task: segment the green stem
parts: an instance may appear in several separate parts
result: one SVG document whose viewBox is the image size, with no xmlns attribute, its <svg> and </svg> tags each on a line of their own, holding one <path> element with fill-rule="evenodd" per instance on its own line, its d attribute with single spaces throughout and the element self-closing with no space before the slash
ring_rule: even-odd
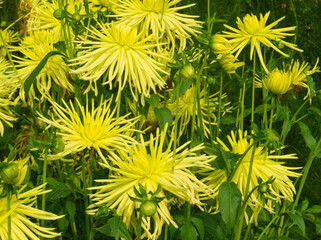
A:
<svg viewBox="0 0 321 240">
<path fill-rule="evenodd" d="M 196 80 L 196 87 L 194 97 L 193 110 L 192 119 L 191 136 L 191 144 L 193 147 L 194 137 L 195 127 L 196 109 L 196 103 L 199 95 L 200 83 L 200 78 L 202 74 L 204 68 L 207 62 L 207 59 L 209 55 L 209 51 L 207 51 L 203 60 L 202 63 L 201 67 L 197 75 Z M 200 105 L 199 101 L 198 100 L 198 105 Z M 200 108 L 199 110 L 201 110 Z"/>
<path fill-rule="evenodd" d="M 243 85 L 242 94 L 241 105 L 241 109 L 240 128 L 243 133 L 243 129 L 244 123 L 243 125 L 244 121 L 243 123 L 244 117 L 244 106 L 245 96 L 246 88 L 246 84 L 244 81 Z"/>
<path fill-rule="evenodd" d="M 219 137 L 220 127 L 221 112 L 222 104 L 222 92 L 223 78 L 224 74 L 225 73 L 221 72 L 220 83 L 219 98 L 218 96 L 219 104 L 218 111 L 217 124 L 216 137 L 215 139 Z"/>
<path fill-rule="evenodd" d="M 252 90 L 252 98 L 251 115 L 251 122 L 254 122 L 254 116 L 255 100 L 255 82 L 256 66 L 256 55 L 254 52 L 253 61 L 253 73 Z"/>
<path fill-rule="evenodd" d="M 275 215 L 271 221 L 269 223 L 264 229 L 260 235 L 259 236 L 257 240 L 260 240 L 264 235 L 269 228 L 279 216 L 280 215 Z"/>
<path fill-rule="evenodd" d="M 85 210 L 85 217 L 86 231 L 86 235 L 88 239 L 90 235 L 90 225 L 89 216 L 86 212 L 87 209 L 89 204 L 88 205 L 88 200 L 87 183 L 86 167 L 86 162 L 84 157 L 83 157 L 81 162 L 82 164 L 82 169 L 83 187 L 84 201 L 85 207 L 84 205 Z"/>
<path fill-rule="evenodd" d="M 141 238 L 141 229 L 142 219 L 142 215 L 143 214 L 139 213 L 139 218 L 137 224 L 137 240 L 140 240 Z"/>
<path fill-rule="evenodd" d="M 175 115 L 174 130 L 174 134 L 173 151 L 173 157 L 174 159 L 176 154 L 177 140 L 177 134 L 178 118 L 179 105 L 180 91 L 180 77 L 178 77 L 177 80 L 177 87 L 176 102 Z"/>
<path fill-rule="evenodd" d="M 164 240 L 167 240 L 168 236 L 168 224 L 165 224 L 165 231 L 164 236 Z"/>
<path fill-rule="evenodd" d="M 263 122 L 264 128 L 267 129 L 268 129 L 268 124 L 267 109 L 267 104 L 266 100 L 267 96 L 267 91 L 263 84 L 261 85 L 263 85 L 262 88 L 263 101 L 264 107 Z"/>
<path fill-rule="evenodd" d="M 7 185 L 7 211 L 10 212 L 11 206 L 10 207 L 11 201 L 11 191 L 12 187 L 9 185 Z M 11 237 L 11 214 L 9 214 L 8 217 L 8 240 L 9 240 L 13 239 Z"/>
<path fill-rule="evenodd" d="M 272 96 L 271 103 L 271 109 L 270 118 L 269 129 L 272 129 L 274 115 L 275 101 L 275 96 Z"/>
</svg>

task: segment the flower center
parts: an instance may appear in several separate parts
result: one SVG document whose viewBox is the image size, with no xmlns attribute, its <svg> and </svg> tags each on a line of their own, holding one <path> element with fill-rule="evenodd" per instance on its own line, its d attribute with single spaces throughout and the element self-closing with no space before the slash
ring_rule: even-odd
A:
<svg viewBox="0 0 321 240">
<path fill-rule="evenodd" d="M 247 14 L 243 19 L 245 31 L 249 34 L 252 35 L 257 35 L 259 33 L 260 29 L 260 25 L 258 20 L 256 16 Z"/>
</svg>

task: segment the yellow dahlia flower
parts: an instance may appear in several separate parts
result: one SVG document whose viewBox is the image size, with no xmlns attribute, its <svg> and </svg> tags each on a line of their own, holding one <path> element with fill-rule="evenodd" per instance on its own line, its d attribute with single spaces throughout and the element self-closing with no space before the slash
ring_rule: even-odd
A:
<svg viewBox="0 0 321 240">
<path fill-rule="evenodd" d="M 290 170 L 299 169 L 295 167 L 289 167 L 283 166 L 284 162 L 279 162 L 274 160 L 281 159 L 296 159 L 295 154 L 279 155 L 269 155 L 262 146 L 257 146 L 255 150 L 249 190 L 250 191 L 254 188 L 259 185 L 258 179 L 261 178 L 265 182 L 271 177 L 275 178 L 274 182 L 270 186 L 270 195 L 266 199 L 265 205 L 264 206 L 260 197 L 258 190 L 255 190 L 250 197 L 247 204 L 252 210 L 252 214 L 249 218 L 247 211 L 245 215 L 247 222 L 252 222 L 253 220 L 257 223 L 258 214 L 263 207 L 272 214 L 274 211 L 273 204 L 281 202 L 281 199 L 293 201 L 293 196 L 295 192 L 295 189 L 293 184 L 289 177 L 299 177 L 300 174 Z M 239 129 L 237 140 L 235 133 L 232 131 L 230 136 L 228 136 L 228 140 L 232 148 L 228 148 L 220 139 L 217 139 L 218 143 L 222 146 L 225 151 L 229 151 L 238 154 L 243 154 L 250 146 L 253 142 L 253 139 L 248 140 L 246 130 L 243 134 Z M 244 198 L 245 191 L 247 183 L 249 169 L 253 147 L 246 154 L 236 171 L 232 179 L 232 181 L 236 183 Z M 227 181 L 226 171 L 222 169 L 216 169 L 207 176 L 204 180 L 210 188 L 211 187 L 216 193 L 222 183 Z"/>
<path fill-rule="evenodd" d="M 301 64 L 300 63 L 298 60 L 294 62 L 292 59 L 289 69 L 290 75 L 292 81 L 292 85 L 295 86 L 299 86 L 304 87 L 308 89 L 308 92 L 307 97 L 310 93 L 310 89 L 308 85 L 306 83 L 308 75 L 309 76 L 315 73 L 316 72 L 320 72 L 320 69 L 318 65 L 319 59 L 317 59 L 317 61 L 314 67 L 310 70 L 310 66 L 308 63 L 304 62 Z"/>
<path fill-rule="evenodd" d="M 115 85 L 118 85 L 118 97 L 124 87 L 128 84 L 134 98 L 137 102 L 138 94 L 149 98 L 151 90 L 156 93 L 156 87 L 162 88 L 165 84 L 165 82 L 159 73 L 168 74 L 163 70 L 165 66 L 155 58 L 163 59 L 163 56 L 152 51 L 156 45 L 150 42 L 151 37 L 143 37 L 138 33 L 136 28 L 128 27 L 124 25 L 117 25 L 113 23 L 109 25 L 99 24 L 101 31 L 94 28 L 90 30 L 90 34 L 87 40 L 80 42 L 82 44 L 79 48 L 81 51 L 79 56 L 72 61 L 76 62 L 72 65 L 82 65 L 77 69 L 72 71 L 72 73 L 80 74 L 81 79 L 89 81 L 90 83 L 86 91 L 90 89 L 94 90 L 97 95 L 98 91 L 96 81 L 104 75 L 103 80 L 103 85 L 108 85 L 111 90 Z"/>
<path fill-rule="evenodd" d="M 176 101 L 170 100 L 167 104 L 168 109 L 171 111 L 173 116 L 178 118 L 179 124 L 179 136 L 183 134 L 187 127 L 193 115 L 195 88 L 193 84 L 179 99 L 178 113 L 176 110 Z M 196 101 L 200 101 L 202 120 L 204 133 L 207 138 L 209 133 L 210 135 L 209 125 L 216 125 L 216 116 L 215 114 L 217 110 L 218 105 L 219 105 L 217 97 L 218 93 L 213 94 L 209 96 L 209 100 L 206 99 L 207 92 L 205 88 L 200 92 L 199 99 Z M 222 108 L 226 108 L 221 111 L 223 115 L 231 110 L 228 107 L 229 103 L 222 102 Z M 200 117 L 198 115 L 200 111 L 196 110 L 196 117 Z M 223 94 L 222 98 L 226 98 L 226 94 Z"/>
<path fill-rule="evenodd" d="M 11 122 L 17 120 L 14 116 L 14 112 L 9 108 L 15 104 L 13 100 L 13 93 L 14 95 L 16 89 L 19 87 L 19 83 L 17 79 L 14 75 L 13 71 L 10 70 L 10 65 L 3 56 L 0 56 L 0 135 L 3 136 L 4 132 L 4 127 L 3 122 L 12 127 L 12 126 Z"/>
<path fill-rule="evenodd" d="M 228 40 L 220 34 L 216 33 L 218 34 L 214 34 L 211 39 L 211 48 L 213 52 L 213 53 L 218 54 L 227 54 L 231 53 L 232 49 L 232 46 L 229 40 Z"/>
<path fill-rule="evenodd" d="M 292 49 L 302 52 L 303 50 L 297 48 L 295 44 L 290 43 L 283 40 L 286 36 L 293 36 L 293 33 L 289 33 L 287 32 L 292 31 L 296 28 L 296 26 L 276 29 L 271 29 L 275 26 L 282 20 L 286 17 L 283 17 L 270 24 L 266 26 L 267 20 L 270 14 L 270 11 L 264 15 L 260 14 L 260 20 L 258 20 L 257 16 L 248 14 L 243 18 L 243 21 L 238 17 L 236 22 L 238 26 L 238 29 L 236 29 L 227 25 L 223 25 L 227 28 L 233 32 L 223 31 L 225 37 L 229 39 L 234 49 L 231 53 L 236 52 L 236 58 L 237 58 L 246 45 L 250 44 L 250 60 L 252 60 L 253 54 L 255 49 L 261 63 L 261 64 L 267 74 L 269 72 L 264 62 L 261 48 L 261 44 L 262 44 L 273 49 L 284 56 L 288 57 L 288 55 L 280 50 L 277 46 L 273 45 L 276 43 L 279 43 Z"/>
<path fill-rule="evenodd" d="M 144 218 L 142 227 L 145 231 L 144 236 L 150 239 L 157 239 L 161 232 L 162 227 L 164 223 L 171 224 L 177 227 L 170 214 L 169 207 L 173 198 L 168 199 L 167 191 L 183 201 L 188 201 L 198 206 L 202 205 L 200 198 L 200 194 L 211 194 L 211 191 L 202 183 L 198 179 L 188 168 L 205 168 L 210 169 L 209 162 L 215 158 L 204 155 L 197 155 L 196 152 L 204 148 L 200 145 L 192 149 L 187 148 L 189 142 L 177 147 L 175 156 L 172 150 L 173 138 L 165 149 L 164 144 L 167 127 L 164 131 L 160 133 L 159 127 L 156 132 L 156 136 L 150 135 L 150 140 L 146 143 L 141 134 L 141 144 L 133 147 L 129 153 L 121 152 L 119 156 L 112 152 L 110 159 L 112 162 L 111 166 L 102 163 L 102 167 L 108 167 L 111 171 L 109 179 L 101 180 L 96 180 L 96 182 L 104 184 L 89 189 L 97 191 L 91 196 L 94 203 L 89 207 L 89 213 L 92 214 L 97 211 L 96 205 L 103 204 L 110 208 L 115 209 L 118 215 L 122 216 L 128 227 L 132 225 L 135 229 L 137 222 L 137 215 L 136 213 L 139 203 L 133 202 L 128 196 L 135 197 L 134 188 L 138 189 L 141 183 L 148 193 L 150 191 L 155 192 L 160 183 L 162 191 L 156 197 L 166 197 L 158 205 L 157 213 L 150 218 Z"/>
<path fill-rule="evenodd" d="M 38 65 L 45 56 L 50 52 L 56 50 L 53 44 L 57 42 L 51 32 L 45 31 L 37 31 L 32 35 L 25 37 L 20 46 L 15 48 L 15 49 L 20 51 L 24 56 L 22 57 L 15 55 L 18 71 L 18 73 L 23 82 L 24 82 L 31 73 Z M 40 93 L 44 96 L 48 94 L 53 84 L 52 81 L 53 81 L 60 87 L 69 92 L 73 92 L 73 85 L 69 81 L 69 68 L 61 55 L 54 55 L 49 58 L 46 64 L 38 75 L 37 78 L 36 85 Z M 21 88 L 21 96 L 24 100 L 24 94 L 29 94 L 24 92 L 23 88 Z M 31 87 L 30 95 L 34 96 L 34 91 Z"/>
<path fill-rule="evenodd" d="M 195 28 L 201 28 L 200 22 L 195 20 L 198 16 L 194 16 L 180 13 L 178 11 L 194 6 L 196 4 L 192 4 L 183 6 L 174 6 L 182 1 L 180 0 L 161 0 L 163 1 L 155 0 L 124 0 L 117 4 L 116 12 L 116 16 L 119 17 L 119 22 L 126 25 L 136 27 L 147 36 L 153 34 L 157 42 L 170 44 L 171 53 L 174 53 L 176 46 L 176 40 L 179 40 L 178 53 L 184 50 L 186 46 L 186 40 L 200 32 Z M 160 46 L 158 50 L 161 50 Z"/>
<path fill-rule="evenodd" d="M 19 41 L 18 37 L 17 32 L 11 31 L 13 30 L 1 30 L 0 28 L 0 34 L 1 34 L 4 41 L 6 45 L 8 45 L 12 43 L 17 42 Z M 0 53 L 1 57 L 5 57 L 6 53 L 4 48 L 3 46 L 3 42 L 0 37 Z"/>
<path fill-rule="evenodd" d="M 290 74 L 288 71 L 280 70 L 277 68 L 275 68 L 272 72 L 267 75 L 263 80 L 263 84 L 267 90 L 271 92 L 274 94 L 278 95 L 282 95 L 284 94 L 291 89 L 292 83 L 292 79 Z"/>
<path fill-rule="evenodd" d="M 226 73 L 230 74 L 234 74 L 237 68 L 244 66 L 245 63 L 243 62 L 238 62 L 238 59 L 234 56 L 231 54 L 222 54 L 224 55 L 219 55 L 217 58 L 219 62 L 220 63 L 222 68 Z"/>
<path fill-rule="evenodd" d="M 95 12 L 96 11 L 100 9 L 104 10 L 109 9 L 110 11 L 114 11 L 114 10 L 116 6 L 117 5 L 113 4 L 118 2 L 118 0 L 89 0 L 89 5 L 91 10 Z"/>
<path fill-rule="evenodd" d="M 49 159 L 59 159 L 71 153 L 73 154 L 92 148 L 96 150 L 102 159 L 106 160 L 102 150 L 105 150 L 109 153 L 115 150 L 121 150 L 126 151 L 129 145 L 136 143 L 136 141 L 127 134 L 135 131 L 134 126 L 138 119 L 125 119 L 129 114 L 117 118 L 114 117 L 116 109 L 111 107 L 112 99 L 111 97 L 109 100 L 101 101 L 99 105 L 95 106 L 93 98 L 90 105 L 87 100 L 86 107 L 81 105 L 77 99 L 76 100 L 80 111 L 79 115 L 77 112 L 71 101 L 70 101 L 69 105 L 63 101 L 64 106 L 61 106 L 52 100 L 54 116 L 50 120 L 39 113 L 40 120 L 54 127 L 58 130 L 57 135 L 62 137 L 65 147 L 63 151 L 55 155 L 49 156 Z"/>
<path fill-rule="evenodd" d="M 44 184 L 25 192 L 22 192 L 26 185 L 19 189 L 17 194 L 13 194 L 10 203 L 10 211 L 7 210 L 7 197 L 0 198 L 0 240 L 8 240 L 8 216 L 11 216 L 11 233 L 12 239 L 17 239 L 26 240 L 28 239 L 37 240 L 41 239 L 38 237 L 49 238 L 54 238 L 61 235 L 60 233 L 55 233 L 53 228 L 42 227 L 37 223 L 36 223 L 30 219 L 47 220 L 55 220 L 63 217 L 38 209 L 34 207 L 37 200 L 37 196 L 46 193 L 50 191 L 43 191 Z"/>
<path fill-rule="evenodd" d="M 54 15 L 55 10 L 59 9 L 59 0 L 54 0 L 50 1 L 44 0 L 31 0 L 31 7 L 30 14 L 27 25 L 28 32 L 31 33 L 35 31 L 43 30 L 50 31 L 56 41 L 64 40 L 64 32 L 62 26 L 61 20 L 57 19 Z M 66 10 L 71 14 L 75 14 L 75 4 L 78 8 L 81 4 L 83 5 L 83 0 L 68 0 L 68 2 Z M 80 14 L 85 14 L 85 10 L 83 6 L 80 11 Z"/>
</svg>

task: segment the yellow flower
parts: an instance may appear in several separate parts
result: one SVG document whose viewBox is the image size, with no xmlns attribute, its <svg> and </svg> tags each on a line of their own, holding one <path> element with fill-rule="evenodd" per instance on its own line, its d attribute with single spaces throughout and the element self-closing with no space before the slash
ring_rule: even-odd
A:
<svg viewBox="0 0 321 240">
<path fill-rule="evenodd" d="M 88 39 L 81 42 L 82 46 L 78 47 L 81 51 L 80 55 L 74 60 L 74 65 L 82 65 L 77 69 L 72 71 L 72 73 L 80 74 L 81 79 L 91 81 L 86 91 L 93 90 L 98 94 L 98 90 L 96 85 L 96 81 L 105 74 L 103 78 L 103 84 L 108 85 L 111 90 L 114 85 L 118 85 L 118 90 L 117 99 L 124 87 L 128 84 L 132 94 L 137 102 L 138 95 L 142 94 L 142 98 L 149 97 L 151 90 L 156 93 L 156 87 L 162 88 L 165 84 L 165 82 L 159 73 L 167 74 L 163 69 L 166 67 L 155 58 L 165 58 L 161 55 L 152 51 L 156 45 L 150 42 L 151 37 L 143 38 L 141 34 L 138 34 L 137 29 L 113 23 L 109 25 L 99 24 L 101 31 L 94 28 L 89 30 L 91 34 Z"/>
<path fill-rule="evenodd" d="M 77 106 L 80 110 L 79 115 L 70 101 L 70 105 L 63 101 L 64 105 L 63 107 L 52 101 L 54 114 L 51 120 L 45 117 L 39 113 L 41 120 L 50 125 L 55 127 L 58 130 L 57 135 L 62 137 L 65 147 L 63 151 L 54 155 L 49 156 L 50 159 L 59 159 L 69 154 L 73 154 L 92 148 L 96 150 L 102 159 L 106 160 L 102 150 L 105 150 L 109 153 L 115 150 L 121 150 L 126 151 L 129 145 L 136 143 L 136 141 L 127 134 L 135 131 L 134 126 L 138 119 L 125 119 L 129 114 L 118 117 L 114 117 L 116 109 L 111 107 L 112 99 L 111 97 L 109 100 L 101 101 L 99 105 L 95 108 L 94 98 L 89 105 L 88 100 L 84 108 L 77 99 Z"/>
<path fill-rule="evenodd" d="M 46 1 L 48 0 L 31 0 L 31 5 L 32 7 L 30 11 L 30 16 L 28 20 L 27 27 L 29 34 L 36 31 L 43 30 L 50 31 L 56 41 L 64 40 L 64 32 L 62 26 L 61 20 L 54 17 L 55 10 L 59 9 L 59 0 Z M 68 2 L 66 10 L 71 14 L 75 14 L 75 5 L 80 6 L 78 5 L 83 4 L 83 0 L 68 0 Z M 80 14 L 85 14 L 85 10 L 83 6 L 80 11 Z"/>
<path fill-rule="evenodd" d="M 36 208 L 33 206 L 36 204 L 37 196 L 45 193 L 50 191 L 43 191 L 42 189 L 44 185 L 41 185 L 30 190 L 25 192 L 22 192 L 26 185 L 18 190 L 17 195 L 13 194 L 11 198 L 10 205 L 10 211 L 7 210 L 7 197 L 0 198 L 0 239 L 4 240 L 8 240 L 8 216 L 11 216 L 11 233 L 12 239 L 26 239 L 39 240 L 39 237 L 48 238 L 54 238 L 61 235 L 60 233 L 55 233 L 53 228 L 41 227 L 38 223 L 34 223 L 30 218 L 34 219 L 45 220 L 54 220 L 58 219 L 62 217 Z"/>
<path fill-rule="evenodd" d="M 280 70 L 277 68 L 275 68 L 272 72 L 267 75 L 263 80 L 263 84 L 267 90 L 268 89 L 271 92 L 277 95 L 282 95 L 286 93 L 287 91 L 291 89 L 292 83 L 292 79 L 290 74 L 288 71 Z"/>
<path fill-rule="evenodd" d="M 55 40 L 51 32 L 45 31 L 37 31 L 32 35 L 25 37 L 20 46 L 14 49 L 21 51 L 20 52 L 25 56 L 21 57 L 17 55 L 15 56 L 19 75 L 23 83 L 31 73 L 38 65 L 45 56 L 50 52 L 56 50 L 54 46 Z M 69 80 L 69 69 L 62 56 L 60 55 L 55 55 L 50 57 L 45 65 L 38 75 L 37 78 L 36 85 L 39 91 L 43 96 L 48 95 L 53 84 L 52 81 L 53 81 L 60 87 L 69 92 L 73 92 L 73 87 Z M 21 98 L 24 99 L 24 95 L 29 93 L 24 92 L 23 88 L 21 88 Z M 30 95 L 33 96 L 35 95 L 33 87 L 31 88 Z"/>
<path fill-rule="evenodd" d="M 0 28 L 0 33 L 6 45 L 8 45 L 15 42 L 18 42 L 19 38 L 18 40 L 17 32 L 15 32 L 11 30 L 1 30 Z M 0 53 L 1 57 L 5 57 L 6 55 L 6 54 L 5 50 L 3 46 L 3 42 L 0 37 Z"/>
<path fill-rule="evenodd" d="M 304 62 L 300 65 L 300 63 L 298 60 L 294 62 L 292 59 L 289 69 L 290 75 L 292 81 L 292 85 L 295 86 L 299 86 L 304 87 L 308 89 L 308 93 L 306 97 L 309 95 L 310 95 L 310 89 L 308 85 L 306 83 L 308 75 L 309 76 L 315 73 L 316 72 L 320 72 L 320 70 L 319 66 L 317 66 L 319 61 L 319 57 L 314 67 L 310 70 L 310 66 L 308 63 Z"/>
<path fill-rule="evenodd" d="M 292 31 L 296 28 L 294 26 L 290 27 L 275 29 L 271 29 L 275 26 L 282 20 L 286 17 L 283 17 L 270 24 L 266 26 L 267 20 L 270 14 L 270 11 L 264 15 L 260 14 L 260 20 L 258 20 L 257 16 L 248 14 L 243 18 L 243 21 L 238 17 L 236 22 L 238 26 L 238 29 L 236 29 L 227 25 L 223 25 L 227 28 L 233 32 L 229 32 L 223 31 L 225 37 L 229 39 L 234 49 L 233 52 L 237 52 L 235 57 L 237 58 L 246 45 L 250 44 L 250 60 L 252 60 L 253 54 L 255 49 L 261 63 L 261 64 L 267 74 L 269 72 L 264 62 L 261 48 L 261 44 L 262 44 L 273 49 L 284 56 L 289 57 L 277 47 L 276 47 L 273 42 L 274 41 L 297 51 L 303 52 L 303 50 L 297 48 L 295 44 L 290 43 L 283 40 L 286 36 L 293 36 L 294 34 L 287 32 Z"/>
<path fill-rule="evenodd" d="M 200 194 L 211 194 L 211 191 L 202 183 L 197 178 L 188 168 L 210 168 L 209 163 L 214 157 L 203 155 L 197 155 L 196 152 L 204 148 L 200 145 L 192 149 L 187 148 L 188 142 L 178 147 L 175 156 L 172 150 L 173 138 L 165 149 L 164 144 L 167 127 L 161 134 L 158 127 L 156 132 L 156 136 L 150 135 L 150 140 L 146 143 L 141 134 L 141 144 L 133 147 L 129 153 L 121 152 L 120 156 L 112 153 L 110 159 L 113 163 L 110 167 L 105 164 L 100 164 L 104 167 L 108 167 L 111 171 L 109 179 L 95 181 L 103 184 L 89 189 L 98 191 L 92 194 L 93 205 L 89 206 L 89 213 L 93 214 L 97 210 L 96 206 L 102 204 L 116 210 L 117 214 L 123 217 L 124 222 L 129 226 L 136 227 L 137 221 L 137 216 L 135 213 L 140 204 L 131 200 L 129 196 L 136 197 L 133 188 L 138 189 L 139 183 L 143 185 L 148 193 L 150 191 L 155 192 L 160 183 L 162 191 L 156 197 L 166 197 L 158 205 L 157 213 L 150 218 L 145 218 L 142 226 L 145 231 L 144 236 L 150 239 L 157 239 L 161 232 L 162 227 L 164 223 L 171 224 L 177 227 L 170 214 L 169 210 L 169 206 L 173 198 L 170 199 L 166 198 L 168 192 L 172 194 L 183 201 L 188 201 L 196 205 L 201 207 Z"/>
<path fill-rule="evenodd" d="M 89 0 L 89 5 L 91 10 L 95 12 L 96 11 L 102 9 L 104 12 L 107 9 L 111 10 L 109 11 L 114 11 L 114 10 L 116 6 L 117 5 L 113 4 L 118 2 L 118 0 Z"/>
<path fill-rule="evenodd" d="M 13 99 L 13 95 L 18 87 L 19 83 L 17 79 L 14 75 L 13 71 L 10 70 L 10 66 L 3 56 L 0 56 L 0 135 L 3 136 L 4 132 L 4 127 L 3 122 L 10 126 L 10 127 L 14 127 L 13 126 L 10 122 L 17 120 L 14 116 L 14 112 L 12 111 L 10 107 L 16 104 L 14 103 Z"/>
<path fill-rule="evenodd" d="M 258 179 L 261 178 L 265 182 L 271 177 L 275 178 L 274 182 L 270 186 L 271 195 L 267 198 L 264 206 L 257 190 L 254 191 L 247 202 L 252 211 L 252 216 L 249 217 L 247 212 L 245 215 L 247 222 L 252 222 L 253 220 L 257 223 L 258 214 L 263 207 L 272 214 L 274 211 L 273 202 L 280 203 L 281 199 L 293 201 L 293 196 L 295 192 L 295 189 L 293 184 L 289 177 L 299 177 L 300 174 L 290 170 L 299 169 L 295 167 L 289 167 L 283 166 L 284 162 L 275 161 L 274 159 L 296 159 L 295 154 L 279 155 L 269 155 L 262 146 L 257 146 L 255 150 L 249 190 L 250 191 L 255 187 L 259 185 Z M 228 138 L 231 148 L 230 150 L 220 139 L 217 139 L 218 143 L 222 146 L 225 151 L 229 151 L 238 154 L 243 154 L 250 146 L 253 142 L 253 139 L 248 140 L 246 132 L 242 133 L 239 129 L 238 140 L 233 130 Z M 236 183 L 244 198 L 245 191 L 247 183 L 247 179 L 253 148 L 251 148 L 246 154 L 236 171 L 232 179 L 232 181 Z M 208 185 L 210 187 L 216 192 L 222 183 L 227 181 L 226 171 L 222 169 L 216 169 L 207 176 L 204 180 Z"/>
<path fill-rule="evenodd" d="M 191 36 L 200 33 L 196 28 L 201 28 L 200 22 L 195 20 L 198 16 L 194 16 L 180 13 L 178 11 L 194 6 L 195 4 L 176 6 L 182 0 L 165 0 L 161 1 L 157 0 L 125 0 L 117 4 L 116 12 L 116 16 L 119 17 L 119 22 L 126 25 L 138 27 L 147 37 L 152 33 L 158 43 L 166 43 L 170 45 L 170 51 L 173 55 L 176 48 L 176 40 L 178 39 L 180 43 L 178 47 L 178 53 L 184 50 L 186 46 L 186 40 L 190 38 Z M 160 46 L 158 50 L 161 50 Z"/>
<path fill-rule="evenodd" d="M 188 125 L 193 115 L 194 103 L 195 87 L 193 84 L 179 99 L 178 113 L 176 110 L 176 101 L 171 100 L 167 104 L 168 109 L 172 112 L 173 116 L 177 117 L 179 122 L 179 136 L 181 136 L 188 127 Z M 206 97 L 207 93 L 205 87 L 200 93 L 199 99 L 196 101 L 200 101 L 201 111 L 202 116 L 198 116 L 199 112 L 200 111 L 196 110 L 196 117 L 202 117 L 202 126 L 206 137 L 210 134 L 209 125 L 216 125 L 216 116 L 215 114 L 217 110 L 218 105 L 219 105 L 217 97 L 218 93 L 213 94 L 209 96 L 208 102 Z M 223 109 L 221 114 L 225 115 L 224 114 L 230 110 L 230 109 L 226 107 L 230 104 L 223 102 L 222 107 Z M 226 94 L 223 94 L 222 98 L 226 98 Z"/>
<path fill-rule="evenodd" d="M 232 46 L 230 42 L 220 34 L 217 33 L 212 36 L 211 43 L 211 48 L 213 52 L 213 53 L 218 54 L 227 54 L 231 53 L 232 49 Z"/>
<path fill-rule="evenodd" d="M 219 55 L 217 58 L 220 63 L 222 68 L 226 73 L 230 74 L 234 74 L 237 68 L 242 66 L 246 63 L 242 62 L 238 62 L 237 58 L 231 54 L 225 54 L 223 55 Z"/>
</svg>

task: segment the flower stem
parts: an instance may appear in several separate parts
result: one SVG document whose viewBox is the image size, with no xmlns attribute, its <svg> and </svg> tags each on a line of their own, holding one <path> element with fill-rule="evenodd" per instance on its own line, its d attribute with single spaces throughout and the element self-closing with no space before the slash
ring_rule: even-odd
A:
<svg viewBox="0 0 321 240">
<path fill-rule="evenodd" d="M 10 207 L 11 201 L 11 188 L 13 188 L 9 185 L 7 185 L 7 211 L 10 212 L 10 211 L 11 205 Z M 13 239 L 11 237 L 11 214 L 9 214 L 8 217 L 8 240 L 9 240 Z"/>
<path fill-rule="evenodd" d="M 256 66 L 256 55 L 254 52 L 253 61 L 253 74 L 252 91 L 252 98 L 251 115 L 251 122 L 254 122 L 254 116 L 255 100 L 255 82 Z"/>
<path fill-rule="evenodd" d="M 222 92 L 223 78 L 224 74 L 225 73 L 221 72 L 220 83 L 220 87 L 218 99 L 219 101 L 218 113 L 217 120 L 217 124 L 216 137 L 215 139 L 219 137 L 220 127 L 221 112 L 222 104 Z"/>
<path fill-rule="evenodd" d="M 179 89 L 180 91 L 180 77 L 178 77 L 177 82 L 176 102 L 175 115 L 176 115 L 174 125 L 174 134 L 173 151 L 173 157 L 174 159 L 176 154 L 177 140 L 177 133 L 178 119 L 179 103 L 180 93 Z"/>
<path fill-rule="evenodd" d="M 90 232 L 90 225 L 89 216 L 90 215 L 86 214 L 86 209 L 87 209 L 89 204 L 88 203 L 87 183 L 86 166 L 86 162 L 84 156 L 82 158 L 81 164 L 82 162 L 82 169 L 83 187 L 84 201 L 85 207 L 84 205 L 85 213 L 85 217 L 86 231 L 86 235 L 89 240 Z"/>
<path fill-rule="evenodd" d="M 275 96 L 272 96 L 271 103 L 271 111 L 270 115 L 271 113 L 270 118 L 269 129 L 272 129 L 273 120 L 274 116 L 272 115 L 274 115 L 275 101 Z"/>
<path fill-rule="evenodd" d="M 139 218 L 137 224 L 137 240 L 140 240 L 141 238 L 141 229 L 142 219 L 142 215 L 143 214 L 139 213 Z"/>
</svg>

